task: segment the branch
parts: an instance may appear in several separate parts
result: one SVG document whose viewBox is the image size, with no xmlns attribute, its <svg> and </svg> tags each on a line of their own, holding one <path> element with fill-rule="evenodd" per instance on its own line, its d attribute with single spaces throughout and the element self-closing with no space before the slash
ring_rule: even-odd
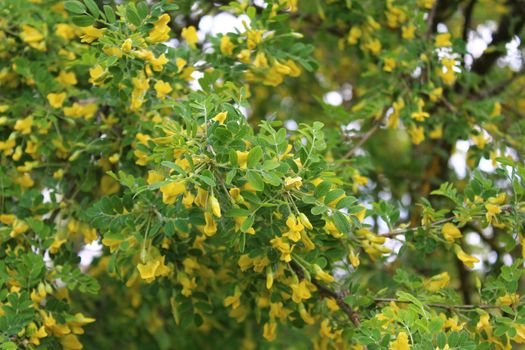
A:
<svg viewBox="0 0 525 350">
<path fill-rule="evenodd" d="M 424 226 L 408 227 L 409 228 L 395 230 L 381 234 L 378 235 L 380 236 L 390 238 L 407 233 L 407 232 L 419 229 L 419 228 L 423 228 L 425 229 L 431 227 L 438 226 L 445 223 L 449 222 L 455 219 L 455 217 L 453 216 L 448 218 L 442 219 L 432 223 L 428 226 Z"/>
<path fill-rule="evenodd" d="M 385 108 L 382 113 L 382 117 L 378 120 L 375 123 L 359 140 L 342 158 L 347 159 L 353 156 L 354 153 L 366 142 L 374 133 L 378 131 L 386 116 L 387 109 Z"/>
<path fill-rule="evenodd" d="M 464 23 L 462 36 L 464 43 L 467 43 L 468 37 L 468 33 L 471 26 L 472 18 L 473 11 L 476 4 L 477 0 L 470 0 L 464 10 Z"/>
<path fill-rule="evenodd" d="M 459 309 L 467 310 L 480 309 L 501 309 L 501 307 L 497 305 L 481 304 L 478 305 L 474 304 L 454 305 L 438 303 L 425 303 L 424 305 L 429 307 L 442 308 L 450 310 Z M 393 298 L 375 298 L 374 301 L 376 303 L 384 303 L 388 302 L 403 303 L 411 303 L 410 301 L 406 301 Z"/>
<path fill-rule="evenodd" d="M 311 282 L 315 285 L 322 295 L 330 297 L 334 299 L 339 307 L 345 312 L 353 324 L 357 327 L 360 325 L 360 321 L 359 314 L 349 305 L 344 301 L 344 294 L 334 291 L 320 282 L 314 278 L 311 278 Z M 291 260 L 290 265 L 291 267 L 300 279 L 304 279 L 304 272 L 301 266 L 295 262 Z"/>
<path fill-rule="evenodd" d="M 442 219 L 434 222 L 427 226 L 418 226 L 395 230 L 381 234 L 379 234 L 379 236 L 383 236 L 388 238 L 393 237 L 404 234 L 410 231 L 416 230 L 420 228 L 426 229 L 431 227 L 438 226 L 445 223 L 449 222 L 455 219 L 457 217 L 453 216 L 451 217 Z M 512 210 L 512 205 L 504 205 L 499 207 L 503 211 L 508 211 Z"/>
</svg>

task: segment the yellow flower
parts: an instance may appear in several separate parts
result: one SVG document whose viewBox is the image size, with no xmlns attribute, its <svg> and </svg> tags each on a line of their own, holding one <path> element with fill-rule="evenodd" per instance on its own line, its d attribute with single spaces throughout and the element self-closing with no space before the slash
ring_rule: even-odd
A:
<svg viewBox="0 0 525 350">
<path fill-rule="evenodd" d="M 147 183 L 150 185 L 157 183 L 164 180 L 164 176 L 156 171 L 150 170 L 148 173 L 147 179 Z"/>
<path fill-rule="evenodd" d="M 339 238 L 343 236 L 343 232 L 342 234 L 336 227 L 335 224 L 331 221 L 326 221 L 325 228 L 334 238 Z"/>
<path fill-rule="evenodd" d="M 348 259 L 353 267 L 356 268 L 360 265 L 360 263 L 359 254 L 355 254 L 354 250 L 352 249 L 351 248 L 349 254 Z"/>
<path fill-rule="evenodd" d="M 480 260 L 476 258 L 465 253 L 462 249 L 458 249 L 457 253 L 456 253 L 459 260 L 461 260 L 467 267 L 472 268 L 474 267 L 474 264 L 480 262 Z"/>
<path fill-rule="evenodd" d="M 99 83 L 100 78 L 104 75 L 105 71 L 102 66 L 98 65 L 97 65 L 92 68 L 89 69 L 90 77 L 89 82 L 95 85 L 97 85 L 97 81 Z"/>
<path fill-rule="evenodd" d="M 485 313 L 480 316 L 480 319 L 476 326 L 476 327 L 478 331 L 483 330 L 485 330 L 489 335 L 492 331 L 492 327 L 489 321 L 490 317 L 490 315 L 486 313 Z"/>
<path fill-rule="evenodd" d="M 471 138 L 476 146 L 480 149 L 484 149 L 487 142 L 488 141 L 483 134 L 483 133 L 478 134 L 480 135 L 472 135 Z"/>
<path fill-rule="evenodd" d="M 495 117 L 501 115 L 501 113 L 502 107 L 500 102 L 498 101 L 496 102 L 495 103 L 493 109 L 490 115 L 491 117 Z"/>
<path fill-rule="evenodd" d="M 196 29 L 194 26 L 190 26 L 182 29 L 182 33 L 181 34 L 182 38 L 186 41 L 191 48 L 195 48 L 198 41 L 198 38 Z"/>
<path fill-rule="evenodd" d="M 191 208 L 193 204 L 195 197 L 191 192 L 186 192 L 183 197 L 182 201 L 183 205 L 187 208 Z"/>
<path fill-rule="evenodd" d="M 247 49 L 243 49 L 237 56 L 237 59 L 239 59 L 239 61 L 246 64 L 250 62 L 250 59 L 251 51 Z"/>
<path fill-rule="evenodd" d="M 161 54 L 159 57 L 155 58 L 153 57 L 149 59 L 149 62 L 152 64 L 153 70 L 158 72 L 162 71 L 163 67 L 168 61 L 167 56 L 166 58 L 165 54 Z"/>
<path fill-rule="evenodd" d="M 230 296 L 228 296 L 224 299 L 223 304 L 226 307 L 228 307 L 231 306 L 233 310 L 234 309 L 238 308 L 241 304 L 241 299 L 240 301 L 241 293 L 240 288 L 236 287 L 234 293 L 234 295 Z"/>
<path fill-rule="evenodd" d="M 299 313 L 304 322 L 310 325 L 314 324 L 315 322 L 314 318 L 309 314 L 303 304 L 300 304 L 299 307 Z"/>
<path fill-rule="evenodd" d="M 290 286 L 292 290 L 292 300 L 296 303 L 300 303 L 304 300 L 310 299 L 311 295 L 310 290 L 309 290 L 305 280 L 303 280 L 299 283 L 297 283 L 290 285 Z"/>
<path fill-rule="evenodd" d="M 485 207 L 487 211 L 486 216 L 486 220 L 490 223 L 492 223 L 492 221 L 496 216 L 496 215 L 501 213 L 501 208 L 497 205 L 491 203 L 487 203 L 485 206 Z"/>
<path fill-rule="evenodd" d="M 266 287 L 267 289 L 271 289 L 272 288 L 274 279 L 273 272 L 272 268 L 269 265 L 266 270 Z"/>
<path fill-rule="evenodd" d="M 403 26 L 402 29 L 402 38 L 407 40 L 411 40 L 414 39 L 415 35 L 415 29 L 416 29 L 414 25 L 410 24 L 411 25 Z"/>
<path fill-rule="evenodd" d="M 50 105 L 54 108 L 61 108 L 65 99 L 66 99 L 67 95 L 64 91 L 63 93 L 51 93 L 47 95 L 47 99 Z"/>
<path fill-rule="evenodd" d="M 444 288 L 449 284 L 450 278 L 448 272 L 443 272 L 443 273 L 433 276 L 429 279 L 425 280 L 424 285 L 426 289 L 432 292 L 438 291 L 443 288 Z"/>
<path fill-rule="evenodd" d="M 220 205 L 217 199 L 214 195 L 212 195 L 208 197 L 209 205 L 209 207 L 211 207 L 213 215 L 220 218 L 221 216 L 221 210 Z"/>
<path fill-rule="evenodd" d="M 386 72 L 392 72 L 396 66 L 396 62 L 394 59 L 390 58 L 385 58 L 384 61 L 384 65 L 383 70 Z"/>
<path fill-rule="evenodd" d="M 61 338 L 60 337 L 60 342 L 62 346 L 63 350 L 79 350 L 83 349 L 83 346 L 78 339 L 76 335 L 72 334 L 68 334 Z"/>
<path fill-rule="evenodd" d="M 413 124 L 408 131 L 410 137 L 413 144 L 418 145 L 425 139 L 424 132 L 424 128 L 421 126 L 417 126 Z"/>
<path fill-rule="evenodd" d="M 310 230 L 314 229 L 313 228 L 313 227 L 307 216 L 303 213 L 299 213 L 298 218 L 300 223 L 305 227 Z"/>
<path fill-rule="evenodd" d="M 268 67 L 268 61 L 264 52 L 258 52 L 253 62 L 253 65 L 257 68 L 264 68 Z"/>
<path fill-rule="evenodd" d="M 263 334 L 264 338 L 268 341 L 272 341 L 275 340 L 276 336 L 276 332 L 277 326 L 276 322 L 272 321 L 265 323 L 263 327 Z"/>
<path fill-rule="evenodd" d="M 407 333 L 403 332 L 399 332 L 397 336 L 396 340 L 390 343 L 389 350 L 410 350 L 410 347 Z"/>
<path fill-rule="evenodd" d="M 23 119 L 18 119 L 15 124 L 14 128 L 16 131 L 20 131 L 22 134 L 26 135 L 30 133 L 33 122 L 33 118 L 34 117 L 30 116 Z"/>
<path fill-rule="evenodd" d="M 322 270 L 320 266 L 316 264 L 313 264 L 313 266 L 316 277 L 323 281 L 328 282 L 332 282 L 334 281 L 334 277 Z"/>
<path fill-rule="evenodd" d="M 363 48 L 369 50 L 372 54 L 377 55 L 381 52 L 381 48 L 382 48 L 381 42 L 377 39 L 369 40 L 369 41 L 363 45 Z"/>
<path fill-rule="evenodd" d="M 273 248 L 278 249 L 281 253 L 280 261 L 289 262 L 291 261 L 291 253 L 293 249 L 293 247 L 291 247 L 289 243 L 285 242 L 281 237 L 277 237 L 271 240 L 270 241 L 270 242 Z"/>
<path fill-rule="evenodd" d="M 221 112 L 216 115 L 211 119 L 217 122 L 222 125 L 226 119 L 227 117 L 227 112 Z"/>
<path fill-rule="evenodd" d="M 81 42 L 90 43 L 91 43 L 96 40 L 101 38 L 106 30 L 106 28 L 100 29 L 96 28 L 92 26 L 88 26 L 88 27 L 83 28 L 83 34 L 79 37 L 81 38 Z"/>
<path fill-rule="evenodd" d="M 75 29 L 76 28 L 71 25 L 64 23 L 60 23 L 56 25 L 55 32 L 56 35 L 61 37 L 65 40 L 68 41 L 74 38 L 75 36 Z"/>
<path fill-rule="evenodd" d="M 286 189 L 293 189 L 291 188 L 299 189 L 302 185 L 302 178 L 298 176 L 296 177 L 286 177 L 284 183 Z"/>
<path fill-rule="evenodd" d="M 132 40 L 129 38 L 125 40 L 121 46 L 122 51 L 127 52 L 129 52 L 132 48 Z"/>
<path fill-rule="evenodd" d="M 442 228 L 442 233 L 445 239 L 450 243 L 454 242 L 454 240 L 462 237 L 462 235 L 460 231 L 454 224 L 450 223 L 446 223 Z"/>
<path fill-rule="evenodd" d="M 165 265 L 165 256 L 160 256 L 155 259 L 149 261 L 144 264 L 140 263 L 136 266 L 142 279 L 146 280 L 149 283 L 153 281 L 157 277 L 162 276 L 166 276 L 170 273 L 171 269 Z"/>
<path fill-rule="evenodd" d="M 172 88 L 170 84 L 161 80 L 158 80 L 154 86 L 155 89 L 160 100 L 161 99 L 165 99 L 166 95 L 170 93 L 172 90 Z"/>
<path fill-rule="evenodd" d="M 252 50 L 256 48 L 257 46 L 262 40 L 263 31 L 259 30 L 253 30 L 253 29 L 246 32 L 247 38 L 247 45 L 248 49 Z"/>
<path fill-rule="evenodd" d="M 441 124 L 437 126 L 436 127 L 436 128 L 430 132 L 429 133 L 429 137 L 432 139 L 438 139 L 442 138 L 443 134 L 443 128 Z"/>
<path fill-rule="evenodd" d="M 22 32 L 20 33 L 20 37 L 23 41 L 27 43 L 32 47 L 38 50 L 45 51 L 46 49 L 44 39 L 42 32 L 28 25 L 24 24 L 22 27 Z"/>
<path fill-rule="evenodd" d="M 518 303 L 520 298 L 518 294 L 514 293 L 512 294 L 507 294 L 503 296 L 499 297 L 498 296 L 497 303 L 498 305 L 502 305 L 509 306 Z"/>
<path fill-rule="evenodd" d="M 247 167 L 247 160 L 249 152 L 245 151 L 236 151 L 237 158 L 237 162 L 238 164 L 241 169 L 246 169 Z"/>
<path fill-rule="evenodd" d="M 118 58 L 121 58 L 123 54 L 121 49 L 117 47 L 104 47 L 103 50 L 104 53 L 109 56 L 114 56 Z"/>
<path fill-rule="evenodd" d="M 411 118 L 417 121 L 421 122 L 425 120 L 425 119 L 429 117 L 429 113 L 422 111 L 417 111 L 419 112 L 414 112 L 411 114 Z"/>
<path fill-rule="evenodd" d="M 351 45 L 355 45 L 358 41 L 361 36 L 362 36 L 362 32 L 360 28 L 358 26 L 354 26 L 349 30 L 348 43 Z"/>
<path fill-rule="evenodd" d="M 71 72 L 61 71 L 56 79 L 58 82 L 64 85 L 73 85 L 77 84 L 77 81 L 76 76 L 74 72 Z"/>
<path fill-rule="evenodd" d="M 186 65 L 187 61 L 182 58 L 178 57 L 175 61 L 178 71 L 179 72 L 181 72 L 185 65 Z"/>
<path fill-rule="evenodd" d="M 114 193 L 118 192 L 120 188 L 120 184 L 112 177 L 108 175 L 105 175 L 101 177 L 100 188 L 101 193 L 108 195 L 114 194 Z"/>
<path fill-rule="evenodd" d="M 435 46 L 438 47 L 447 47 L 452 46 L 451 40 L 450 42 L 451 37 L 450 33 L 442 33 L 437 35 L 436 34 L 435 42 Z"/>
<path fill-rule="evenodd" d="M 206 212 L 205 215 L 205 222 L 204 233 L 208 236 L 212 236 L 216 234 L 217 230 L 217 224 L 214 220 L 212 215 L 210 213 Z"/>
<path fill-rule="evenodd" d="M 228 56 L 232 55 L 234 50 L 235 46 L 232 42 L 229 36 L 225 35 L 224 34 L 221 38 L 220 43 L 220 49 L 222 54 Z"/>
<path fill-rule="evenodd" d="M 185 181 L 181 180 L 177 180 L 179 181 L 174 181 L 164 185 L 160 187 L 160 191 L 162 192 L 163 196 L 163 202 L 166 204 L 174 204 L 178 196 L 186 191 Z"/>
<path fill-rule="evenodd" d="M 170 29 L 168 25 L 171 19 L 168 14 L 162 14 L 159 18 L 154 24 L 154 28 L 149 32 L 148 40 L 153 43 L 166 41 L 169 39 L 169 35 Z"/>
<path fill-rule="evenodd" d="M 13 214 L 0 214 L 0 222 L 6 225 L 10 225 L 14 223 L 16 219 L 16 216 Z"/>
</svg>

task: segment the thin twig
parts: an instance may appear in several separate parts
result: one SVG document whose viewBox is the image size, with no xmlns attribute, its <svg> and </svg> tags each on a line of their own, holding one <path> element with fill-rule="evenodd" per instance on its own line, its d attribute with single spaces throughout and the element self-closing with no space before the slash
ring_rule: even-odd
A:
<svg viewBox="0 0 525 350">
<path fill-rule="evenodd" d="M 344 294 L 334 291 L 320 282 L 314 278 L 311 278 L 311 282 L 316 286 L 320 293 L 326 296 L 333 298 L 336 302 L 339 307 L 345 312 L 353 324 L 357 327 L 360 325 L 360 321 L 359 314 L 349 305 L 344 301 Z M 300 279 L 304 279 L 304 273 L 301 266 L 295 262 L 291 260 L 290 265 L 291 267 Z"/>
<path fill-rule="evenodd" d="M 439 0 L 435 0 L 431 10 L 428 16 L 427 20 L 427 24 L 428 28 L 427 29 L 426 36 L 428 39 L 432 35 L 434 26 L 434 19 L 436 15 L 438 4 L 439 4 Z"/>
<path fill-rule="evenodd" d="M 420 228 L 427 228 L 440 225 L 447 222 L 451 221 L 455 219 L 455 217 L 449 217 L 432 223 L 428 226 L 423 226 L 409 227 L 404 229 L 400 229 L 380 234 L 378 235 L 389 238 L 404 234 L 410 231 L 412 231 L 416 230 Z"/>
<path fill-rule="evenodd" d="M 425 306 L 438 308 L 442 308 L 450 310 L 459 309 L 467 310 L 480 309 L 501 309 L 501 307 L 497 305 L 483 304 L 476 305 L 476 304 L 453 305 L 438 303 L 424 303 Z M 375 303 L 385 303 L 389 302 L 402 303 L 411 303 L 413 302 L 398 299 L 394 298 L 374 298 Z"/>
</svg>

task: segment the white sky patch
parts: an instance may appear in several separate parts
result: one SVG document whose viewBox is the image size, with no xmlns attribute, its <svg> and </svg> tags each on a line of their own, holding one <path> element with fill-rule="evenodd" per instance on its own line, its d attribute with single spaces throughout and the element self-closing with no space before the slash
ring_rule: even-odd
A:
<svg viewBox="0 0 525 350">
<path fill-rule="evenodd" d="M 200 84 L 199 84 L 198 80 L 204 76 L 204 73 L 203 73 L 199 71 L 195 71 L 193 72 L 192 72 L 191 76 L 193 79 L 190 83 L 190 88 L 195 91 L 201 90 Z"/>
<path fill-rule="evenodd" d="M 343 98 L 343 100 L 348 101 L 352 99 L 353 95 L 353 87 L 351 84 L 347 83 L 346 83 L 342 85 L 341 93 Z"/>
<path fill-rule="evenodd" d="M 343 97 L 341 93 L 337 91 L 330 91 L 323 96 L 323 101 L 328 104 L 335 106 L 337 106 L 341 105 L 343 101 Z"/>
<path fill-rule="evenodd" d="M 481 158 L 478 168 L 483 171 L 486 172 L 490 173 L 494 172 L 496 168 L 494 167 L 491 159 L 483 158 Z"/>
<path fill-rule="evenodd" d="M 291 131 L 293 131 L 297 130 L 298 126 L 297 122 L 294 120 L 288 120 L 283 124 L 285 124 L 285 128 Z"/>
<path fill-rule="evenodd" d="M 99 257 L 102 255 L 102 246 L 99 242 L 98 239 L 97 241 L 93 241 L 93 242 L 84 246 L 82 250 L 78 253 L 78 255 L 81 259 L 80 266 L 81 264 L 81 268 L 86 268 L 91 264 L 94 259 L 94 258 Z"/>
<path fill-rule="evenodd" d="M 456 150 L 449 160 L 449 165 L 456 173 L 459 179 L 465 178 L 467 171 L 467 163 L 466 165 L 467 152 L 470 146 L 469 141 L 460 140 L 456 142 Z"/>
<path fill-rule="evenodd" d="M 498 65 L 502 67 L 508 66 L 511 70 L 516 71 L 520 71 L 523 65 L 524 56 L 525 52 L 520 50 L 520 46 L 521 42 L 520 38 L 518 36 L 514 36 L 510 42 L 506 44 L 507 54 L 498 61 Z"/>
<path fill-rule="evenodd" d="M 508 266 L 512 265 L 513 261 L 513 259 L 511 255 L 507 253 L 508 254 L 503 255 L 502 260 L 504 264 Z"/>
<path fill-rule="evenodd" d="M 466 234 L 465 239 L 468 244 L 473 245 L 479 245 L 481 242 L 481 238 L 478 233 L 474 232 L 470 232 Z"/>
<path fill-rule="evenodd" d="M 443 23 L 438 23 L 437 28 L 437 32 L 440 33 L 444 33 L 448 32 L 448 30 L 447 26 Z"/>
<path fill-rule="evenodd" d="M 243 23 L 244 21 L 249 27 L 250 21 L 249 17 L 245 15 L 241 15 L 237 17 L 225 12 L 222 12 L 214 16 L 206 15 L 208 16 L 203 16 L 199 24 L 199 28 L 198 32 L 199 38 L 203 37 L 207 34 L 215 35 L 219 34 L 223 34 L 237 31 L 244 32 L 245 29 Z"/>
</svg>

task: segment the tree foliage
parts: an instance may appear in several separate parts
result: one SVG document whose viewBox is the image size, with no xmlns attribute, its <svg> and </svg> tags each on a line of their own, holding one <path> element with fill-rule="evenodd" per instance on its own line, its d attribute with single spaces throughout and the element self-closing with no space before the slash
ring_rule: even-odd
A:
<svg viewBox="0 0 525 350">
<path fill-rule="evenodd" d="M 114 1 L 2 0 L 0 10 L 0 349 L 109 349 L 118 345 L 131 349 L 392 349 L 518 349 L 525 340 L 525 310 L 522 298 L 525 233 L 524 92 L 523 61 L 519 50 L 525 19 L 523 0 L 416 0 Z M 197 31 L 201 23 L 222 16 L 243 19 L 242 25 L 223 33 Z M 99 243 L 102 249 L 91 261 L 82 263 L 80 258 Z M 482 51 L 472 49 L 488 31 L 491 35 Z"/>
</svg>

